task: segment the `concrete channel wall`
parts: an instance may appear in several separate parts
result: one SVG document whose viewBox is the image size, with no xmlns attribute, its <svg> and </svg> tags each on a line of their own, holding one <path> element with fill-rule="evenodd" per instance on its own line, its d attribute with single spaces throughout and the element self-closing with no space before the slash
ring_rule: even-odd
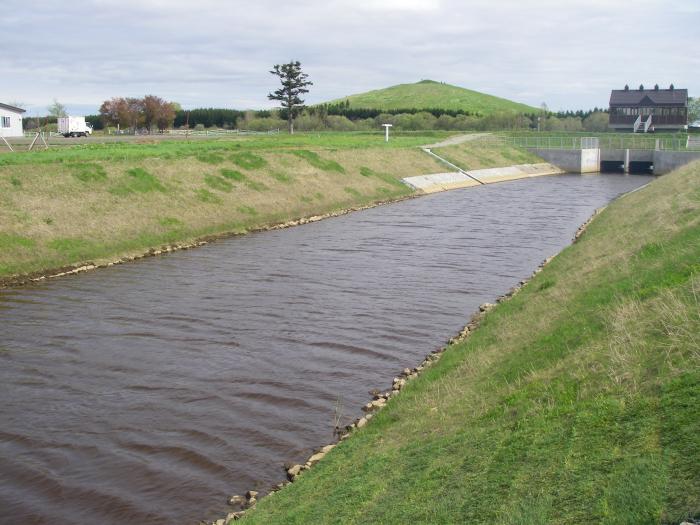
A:
<svg viewBox="0 0 700 525">
<path fill-rule="evenodd" d="M 668 173 L 695 160 L 700 160 L 700 152 L 682 152 L 660 151 L 655 151 L 653 164 L 654 166 L 654 174 L 661 175 Z"/>
<path fill-rule="evenodd" d="M 587 173 L 600 171 L 600 150 L 596 148 L 584 149 L 574 149 L 570 150 L 564 149 L 555 149 L 529 148 L 530 151 L 543 159 L 567 172 L 576 173 Z"/>
<path fill-rule="evenodd" d="M 588 173 L 600 171 L 601 162 L 619 162 L 624 165 L 624 169 L 628 172 L 630 162 L 649 162 L 653 167 L 653 174 L 662 175 L 700 158 L 700 152 L 652 150 L 616 149 L 561 149 L 527 148 L 532 152 L 552 164 L 568 172 L 579 173 Z"/>
</svg>

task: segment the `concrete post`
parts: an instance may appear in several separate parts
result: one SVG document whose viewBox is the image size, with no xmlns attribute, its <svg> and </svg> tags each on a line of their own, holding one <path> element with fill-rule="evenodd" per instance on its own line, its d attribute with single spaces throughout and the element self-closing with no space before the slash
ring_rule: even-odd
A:
<svg viewBox="0 0 700 525">
<path fill-rule="evenodd" d="M 631 150 L 627 149 L 625 150 L 624 161 L 624 173 L 629 173 L 630 152 L 630 151 Z"/>
</svg>

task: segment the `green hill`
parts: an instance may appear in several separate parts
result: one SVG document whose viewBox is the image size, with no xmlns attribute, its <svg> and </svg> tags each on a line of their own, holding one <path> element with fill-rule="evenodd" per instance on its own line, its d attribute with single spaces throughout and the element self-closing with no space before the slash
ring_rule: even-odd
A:
<svg viewBox="0 0 700 525">
<path fill-rule="evenodd" d="M 537 109 L 527 105 L 460 87 L 429 80 L 424 80 L 411 84 L 402 84 L 386 88 L 353 95 L 340 99 L 330 101 L 329 105 L 349 101 L 351 108 L 395 110 L 408 108 L 429 109 L 461 110 L 484 115 L 500 112 L 535 113 Z"/>
</svg>

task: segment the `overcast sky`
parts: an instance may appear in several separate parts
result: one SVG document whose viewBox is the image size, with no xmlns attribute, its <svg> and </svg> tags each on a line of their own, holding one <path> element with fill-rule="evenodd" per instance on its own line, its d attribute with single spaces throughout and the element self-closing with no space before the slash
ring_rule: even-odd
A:
<svg viewBox="0 0 700 525">
<path fill-rule="evenodd" d="M 53 98 L 82 111 L 96 110 L 103 100 L 116 96 L 158 95 L 188 107 L 271 108 L 266 96 L 277 85 L 269 70 L 273 64 L 298 59 L 315 83 L 306 103 L 314 103 L 368 90 L 426 79 L 442 81 L 537 106 L 545 101 L 551 109 L 578 109 L 607 106 L 610 89 L 641 84 L 687 87 L 691 96 L 700 96 L 700 0 L 661 1 L 547 0 L 524 1 L 494 0 L 256 0 L 252 2 L 213 0 L 2 0 L 0 102 L 21 102 L 34 113 L 42 113 Z"/>
</svg>

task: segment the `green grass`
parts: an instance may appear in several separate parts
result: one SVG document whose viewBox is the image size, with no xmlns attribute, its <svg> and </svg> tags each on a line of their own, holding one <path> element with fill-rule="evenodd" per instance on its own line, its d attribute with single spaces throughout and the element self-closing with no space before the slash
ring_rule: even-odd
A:
<svg viewBox="0 0 700 525">
<path fill-rule="evenodd" d="M 0 154 L 0 286 L 29 274 L 92 262 L 100 264 L 139 255 L 168 244 L 188 244 L 201 237 L 241 232 L 304 217 L 400 198 L 413 193 L 399 178 L 440 172 L 445 168 L 414 146 L 435 142 L 448 136 L 444 133 L 398 133 L 386 144 L 381 133 L 315 133 L 189 141 L 179 140 L 148 143 L 122 143 L 66 146 L 37 151 Z M 257 210 L 254 216 L 246 210 Z"/>
<path fill-rule="evenodd" d="M 216 204 L 222 204 L 223 202 L 221 198 L 214 194 L 210 191 L 206 189 L 202 188 L 195 191 L 195 194 L 198 200 L 205 203 Z"/>
<path fill-rule="evenodd" d="M 248 206 L 240 206 L 239 205 L 238 210 L 247 215 L 254 216 L 258 214 L 256 209 L 254 207 Z"/>
<path fill-rule="evenodd" d="M 76 163 L 70 165 L 74 177 L 80 181 L 86 183 L 103 181 L 107 180 L 107 175 L 104 167 L 99 164 L 91 163 Z"/>
<path fill-rule="evenodd" d="M 464 170 L 468 170 L 524 164 L 539 163 L 543 160 L 523 148 L 507 145 L 496 144 L 487 140 L 477 140 L 440 148 L 433 148 L 434 152 Z"/>
<path fill-rule="evenodd" d="M 213 174 L 205 175 L 204 179 L 207 185 L 216 190 L 224 192 L 231 192 L 233 188 L 232 184 L 224 178 Z"/>
<path fill-rule="evenodd" d="M 404 389 L 364 427 L 329 453 L 317 466 L 271 498 L 264 498 L 242 521 L 253 524 L 357 523 L 672 524 L 700 516 L 700 322 L 700 163 L 695 163 L 611 204 L 590 226 L 578 242 L 563 251 L 517 295 L 493 309 L 469 338 L 448 348 L 441 360 Z"/>
<path fill-rule="evenodd" d="M 312 166 L 325 171 L 345 173 L 345 169 L 336 161 L 321 158 L 319 154 L 315 152 L 306 150 L 296 150 L 291 152 L 292 154 L 305 160 Z"/>
<path fill-rule="evenodd" d="M 127 196 L 134 193 L 165 192 L 165 186 L 153 175 L 142 168 L 134 168 L 127 170 L 126 175 L 117 185 L 110 189 L 110 192 L 119 196 Z"/>
<path fill-rule="evenodd" d="M 231 156 L 231 159 L 234 163 L 242 168 L 252 170 L 256 169 L 260 169 L 266 166 L 267 162 L 264 158 L 254 154 L 250 152 L 241 152 L 235 154 Z"/>
<path fill-rule="evenodd" d="M 223 163 L 225 160 L 223 156 L 214 152 L 204 152 L 206 153 L 201 153 L 196 156 L 197 160 L 206 163 L 215 165 Z"/>
<path fill-rule="evenodd" d="M 349 101 L 352 108 L 381 109 L 390 110 L 416 108 L 421 109 L 430 109 L 461 110 L 486 115 L 501 112 L 536 113 L 537 109 L 527 105 L 460 87 L 433 81 L 426 80 L 411 84 L 402 84 L 386 88 L 353 95 L 328 103 L 339 103 Z"/>
<path fill-rule="evenodd" d="M 261 182 L 249 180 L 245 180 L 245 185 L 252 190 L 253 190 L 257 192 L 262 192 L 267 191 L 270 189 L 268 186 Z"/>
<path fill-rule="evenodd" d="M 294 180 L 290 175 L 280 172 L 275 171 L 270 173 L 270 176 L 276 180 L 283 183 L 290 183 Z"/>
<path fill-rule="evenodd" d="M 246 178 L 244 174 L 236 170 L 227 169 L 222 167 L 221 174 L 224 178 L 240 182 L 245 180 Z"/>
<path fill-rule="evenodd" d="M 4 249 L 23 248 L 31 248 L 35 246 L 35 241 L 29 238 L 17 235 L 0 233 L 0 250 Z"/>
<path fill-rule="evenodd" d="M 257 136 L 192 141 L 174 140 L 165 140 L 154 143 L 110 143 L 67 146 L 29 152 L 19 152 L 0 155 L 0 166 L 30 165 L 81 162 L 135 162 L 145 159 L 158 158 L 168 160 L 208 158 L 209 154 L 224 156 L 239 152 L 244 148 L 259 156 L 261 152 L 269 150 L 308 148 L 329 148 L 349 150 L 364 150 L 368 148 L 375 148 L 379 150 L 391 150 L 415 147 L 447 137 L 452 133 L 436 131 L 394 133 L 389 143 L 384 142 L 383 132 L 352 132 L 297 133 L 293 135 Z"/>
</svg>

